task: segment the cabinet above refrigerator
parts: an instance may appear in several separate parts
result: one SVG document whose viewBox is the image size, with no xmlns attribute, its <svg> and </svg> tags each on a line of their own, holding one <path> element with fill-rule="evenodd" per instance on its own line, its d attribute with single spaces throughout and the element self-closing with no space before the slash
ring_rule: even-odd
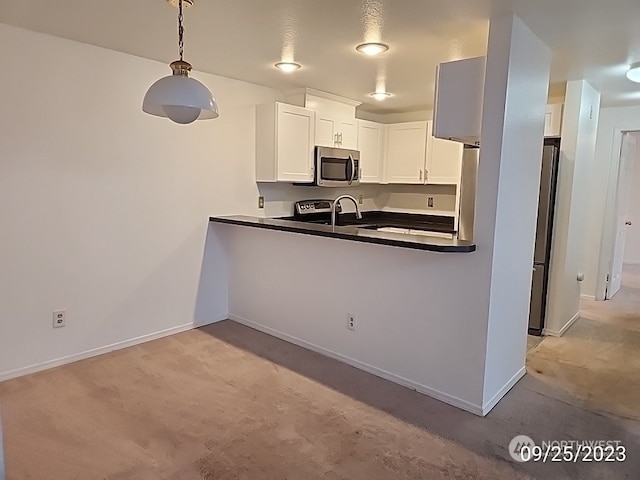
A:
<svg viewBox="0 0 640 480">
<path fill-rule="evenodd" d="M 444 63 L 438 66 L 436 72 L 436 87 L 434 103 L 433 137 L 456 141 L 466 144 L 476 146 L 480 145 L 480 138 L 482 118 L 486 57 L 479 57 Z"/>
</svg>

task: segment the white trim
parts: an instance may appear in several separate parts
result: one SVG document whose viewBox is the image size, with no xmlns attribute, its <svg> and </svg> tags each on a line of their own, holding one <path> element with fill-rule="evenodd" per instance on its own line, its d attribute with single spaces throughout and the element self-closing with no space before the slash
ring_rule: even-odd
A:
<svg viewBox="0 0 640 480">
<path fill-rule="evenodd" d="M 285 92 L 285 97 L 289 97 L 303 95 L 311 95 L 329 100 L 334 101 L 348 105 L 354 107 L 356 107 L 362 104 L 362 102 L 343 97 L 330 93 L 310 88 L 299 88 Z"/>
<path fill-rule="evenodd" d="M 185 324 L 119 342 L 51 360 L 5 372 L 0 372 L 0 382 L 60 366 L 129 347 L 168 336 L 209 325 L 230 318 L 225 314 L 219 318 L 210 322 Z"/>
<path fill-rule="evenodd" d="M 597 298 L 593 295 L 582 294 L 581 293 L 580 298 L 585 299 L 591 300 L 595 301 L 596 299 Z"/>
<path fill-rule="evenodd" d="M 543 335 L 558 337 L 561 337 L 573 324 L 579 317 L 580 319 L 580 313 L 578 312 L 558 331 L 550 330 L 547 329 L 543 329 Z"/>
<path fill-rule="evenodd" d="M 2 417 L 0 414 L 0 480 L 6 480 L 4 453 L 3 441 L 2 422 Z"/>
<path fill-rule="evenodd" d="M 515 373 L 511 379 L 487 402 L 483 405 L 482 412 L 482 416 L 487 415 L 497 404 L 508 392 L 526 373 L 526 368 L 524 365 L 519 371 Z"/>
<path fill-rule="evenodd" d="M 229 319 L 246 326 L 291 343 L 334 359 L 389 381 L 414 390 L 418 392 L 469 412 L 480 416 L 484 415 L 482 407 L 467 401 L 413 381 L 403 377 L 371 365 L 292 336 L 266 326 L 259 324 L 236 315 L 230 314 Z"/>
</svg>

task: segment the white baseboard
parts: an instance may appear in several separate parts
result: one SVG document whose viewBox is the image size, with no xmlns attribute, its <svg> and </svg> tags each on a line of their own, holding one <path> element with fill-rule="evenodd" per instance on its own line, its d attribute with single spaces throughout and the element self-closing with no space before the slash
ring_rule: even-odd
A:
<svg viewBox="0 0 640 480">
<path fill-rule="evenodd" d="M 508 392 L 526 373 L 526 367 L 524 366 L 487 402 L 483 405 L 482 412 L 482 416 L 487 415 L 497 404 Z"/>
<path fill-rule="evenodd" d="M 595 301 L 596 299 L 594 295 L 581 294 L 579 298 L 591 300 Z"/>
<path fill-rule="evenodd" d="M 230 318 L 226 314 L 220 318 L 210 322 L 200 323 L 190 323 L 181 325 L 160 331 L 144 335 L 138 337 L 74 354 L 5 372 L 0 372 L 0 382 L 49 369 L 89 358 L 143 343 L 190 330 L 198 328 Z"/>
<path fill-rule="evenodd" d="M 441 401 L 469 412 L 480 416 L 484 415 L 482 407 L 467 401 L 432 388 L 358 360 L 341 354 L 290 335 L 254 322 L 236 315 L 230 314 L 229 319 L 241 324 L 288 342 L 337 360 L 366 372 L 411 389 L 423 394 Z"/>
<path fill-rule="evenodd" d="M 580 312 L 577 312 L 560 330 L 556 331 L 555 330 L 543 329 L 543 335 L 558 337 L 562 336 L 573 324 L 580 316 Z"/>
</svg>

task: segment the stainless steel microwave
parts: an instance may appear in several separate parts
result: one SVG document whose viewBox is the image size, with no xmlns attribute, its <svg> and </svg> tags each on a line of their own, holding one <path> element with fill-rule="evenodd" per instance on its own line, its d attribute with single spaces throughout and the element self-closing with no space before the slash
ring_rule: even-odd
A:
<svg viewBox="0 0 640 480">
<path fill-rule="evenodd" d="M 315 185 L 326 187 L 342 187 L 355 186 L 359 185 L 360 177 L 360 151 L 354 150 L 317 146 L 315 150 Z"/>
</svg>

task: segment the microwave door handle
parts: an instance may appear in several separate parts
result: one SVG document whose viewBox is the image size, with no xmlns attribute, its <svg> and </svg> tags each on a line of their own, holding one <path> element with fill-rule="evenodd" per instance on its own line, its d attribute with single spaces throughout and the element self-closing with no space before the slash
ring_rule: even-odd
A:
<svg viewBox="0 0 640 480">
<path fill-rule="evenodd" d="M 350 165 L 351 167 L 351 162 L 345 162 L 345 180 L 349 179 L 348 180 L 348 184 L 350 185 L 351 184 L 351 180 L 350 179 L 352 175 L 349 171 Z"/>
<path fill-rule="evenodd" d="M 355 170 L 355 162 L 352 155 L 350 154 L 349 153 L 349 158 L 351 166 L 351 175 L 348 184 L 350 185 L 352 184 L 354 180 L 356 175 Z"/>
</svg>

